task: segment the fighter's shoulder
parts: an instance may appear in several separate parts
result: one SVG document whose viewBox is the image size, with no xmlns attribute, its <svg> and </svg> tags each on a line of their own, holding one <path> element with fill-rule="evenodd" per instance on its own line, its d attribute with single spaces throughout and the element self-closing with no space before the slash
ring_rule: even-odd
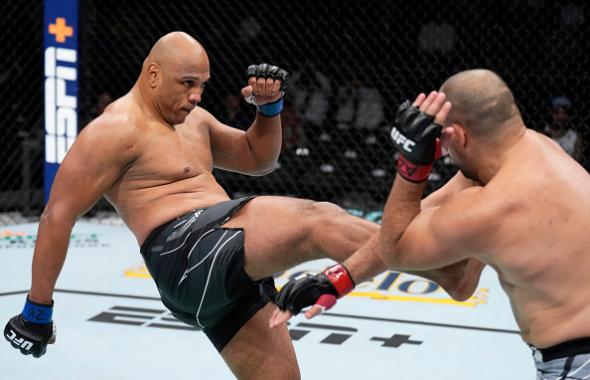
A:
<svg viewBox="0 0 590 380">
<path fill-rule="evenodd" d="M 485 185 L 487 186 L 473 186 L 462 190 L 450 196 L 449 199 L 436 210 L 436 218 L 439 228 L 450 238 L 463 241 L 466 240 L 478 239 L 484 236 L 489 236 L 491 230 L 499 226 L 504 218 L 508 217 L 511 213 L 517 210 L 518 202 L 511 196 L 509 192 L 503 191 L 493 186 Z"/>
<path fill-rule="evenodd" d="M 114 109 L 110 109 L 99 116 L 88 124 L 80 133 L 80 137 L 90 139 L 99 139 L 107 137 L 112 141 L 115 139 L 123 139 L 128 142 L 133 141 L 139 137 L 141 132 L 142 124 L 132 112 L 127 113 Z"/>
<path fill-rule="evenodd" d="M 214 126 L 221 123 L 215 116 L 205 109 L 197 105 L 190 113 L 187 117 L 185 123 L 196 126 L 202 126 L 209 127 Z"/>
<path fill-rule="evenodd" d="M 461 192 L 462 196 L 469 205 L 479 212 L 484 213 L 491 217 L 495 215 L 504 215 L 516 209 L 519 203 L 519 193 L 514 191 L 513 187 L 503 185 L 492 181 L 484 186 L 474 186 L 466 189 Z"/>
</svg>

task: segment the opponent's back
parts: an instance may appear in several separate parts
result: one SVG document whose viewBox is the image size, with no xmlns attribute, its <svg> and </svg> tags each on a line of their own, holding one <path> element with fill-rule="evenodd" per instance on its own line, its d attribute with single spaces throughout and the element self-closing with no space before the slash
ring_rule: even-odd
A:
<svg viewBox="0 0 590 380">
<path fill-rule="evenodd" d="M 511 299 L 513 309 L 526 341 L 540 348 L 577 337 L 590 335 L 590 277 L 588 273 L 590 269 L 590 175 L 551 140 L 528 129 L 523 137 L 510 153 L 495 177 L 487 186 L 490 193 L 501 199 L 506 206 L 493 224 L 494 243 L 489 253 L 490 264 L 498 271 L 501 282 Z"/>
</svg>

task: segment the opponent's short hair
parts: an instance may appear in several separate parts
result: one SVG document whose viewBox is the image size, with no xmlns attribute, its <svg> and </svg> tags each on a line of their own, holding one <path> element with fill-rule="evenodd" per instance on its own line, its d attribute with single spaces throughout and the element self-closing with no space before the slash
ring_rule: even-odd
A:
<svg viewBox="0 0 590 380">
<path fill-rule="evenodd" d="M 439 89 L 447 95 L 447 100 L 451 102 L 452 108 L 446 120 L 450 123 L 459 123 L 472 132 L 474 136 L 485 137 L 496 135 L 506 125 L 506 121 L 520 114 L 512 93 L 505 81 L 492 71 L 483 69 L 461 71 L 447 79 Z"/>
</svg>

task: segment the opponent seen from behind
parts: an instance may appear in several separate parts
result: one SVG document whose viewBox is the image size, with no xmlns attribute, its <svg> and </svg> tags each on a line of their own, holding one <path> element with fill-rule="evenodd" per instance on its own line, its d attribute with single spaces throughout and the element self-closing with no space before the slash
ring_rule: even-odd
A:
<svg viewBox="0 0 590 380">
<path fill-rule="evenodd" d="M 531 346 L 538 371 L 538 379 L 567 379 L 590 378 L 590 252 L 590 175 L 553 141 L 525 126 L 510 90 L 502 79 L 489 70 L 469 70 L 450 77 L 437 92 L 419 96 L 411 107 L 408 103 L 400 106 L 392 136 L 401 157 L 396 178 L 385 208 L 381 231 L 344 263 L 354 279 L 363 279 L 370 269 L 358 267 L 352 259 L 358 256 L 367 258 L 380 254 L 391 269 L 403 271 L 421 271 L 471 260 L 466 268 L 475 271 L 484 263 L 494 268 L 509 298 L 524 341 Z M 427 176 L 436 155 L 436 141 L 438 137 L 460 170 L 449 185 L 458 184 L 458 190 L 432 208 L 421 208 L 420 204 Z M 314 303 L 319 295 L 340 294 L 320 275 L 292 281 L 280 291 L 279 307 L 296 313 L 303 307 Z M 271 321 L 271 325 L 278 325 L 289 317 L 290 313 L 276 312 Z M 307 315 L 315 315 L 320 307 L 314 306 Z"/>
</svg>

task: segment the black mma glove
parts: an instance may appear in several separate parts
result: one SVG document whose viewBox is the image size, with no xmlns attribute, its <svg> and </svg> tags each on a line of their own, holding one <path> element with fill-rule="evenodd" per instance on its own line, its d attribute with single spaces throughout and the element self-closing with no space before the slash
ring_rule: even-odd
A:
<svg viewBox="0 0 590 380">
<path fill-rule="evenodd" d="M 248 67 L 247 74 L 248 79 L 252 77 L 259 78 L 278 80 L 281 81 L 280 91 L 283 91 L 283 96 L 288 86 L 287 81 L 289 76 L 288 72 L 276 66 L 263 63 L 258 65 L 251 65 Z M 271 117 L 278 115 L 281 111 L 283 107 L 283 97 L 274 102 L 262 105 L 258 105 L 254 95 L 251 95 L 244 99 L 249 103 L 257 106 L 257 111 L 264 116 Z"/>
<path fill-rule="evenodd" d="M 411 182 L 421 182 L 427 179 L 435 160 L 441 157 L 439 139 L 443 126 L 434 122 L 434 116 L 428 115 L 412 105 L 410 101 L 406 101 L 399 106 L 395 119 L 396 124 L 391 131 L 391 137 L 396 148 L 400 154 L 397 164 L 397 170 L 400 175 Z"/>
<path fill-rule="evenodd" d="M 47 344 L 55 342 L 55 338 L 52 317 L 53 303 L 50 305 L 36 303 L 31 301 L 28 296 L 22 313 L 10 319 L 6 325 L 4 331 L 4 337 L 11 343 L 13 347 L 20 350 L 22 354 L 27 355 L 31 354 L 35 357 L 38 358 L 45 354 L 46 350 Z"/>
<path fill-rule="evenodd" d="M 282 311 L 288 310 L 295 315 L 299 313 L 303 308 L 313 305 L 317 305 L 324 310 L 330 309 L 336 302 L 337 298 L 340 298 L 352 291 L 355 285 L 347 269 L 342 264 L 337 264 L 316 275 L 306 274 L 299 276 L 289 281 L 280 291 L 275 302 Z"/>
</svg>

